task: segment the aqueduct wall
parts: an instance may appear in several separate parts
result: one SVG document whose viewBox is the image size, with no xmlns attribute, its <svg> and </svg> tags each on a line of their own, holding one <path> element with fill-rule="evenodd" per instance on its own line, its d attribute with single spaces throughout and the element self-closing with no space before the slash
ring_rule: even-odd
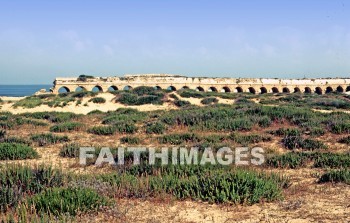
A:
<svg viewBox="0 0 350 223">
<path fill-rule="evenodd" d="M 155 87 L 161 89 L 166 89 L 177 90 L 185 88 L 201 91 L 234 92 L 267 93 L 277 93 L 282 92 L 291 93 L 296 92 L 325 94 L 333 91 L 346 92 L 350 91 L 350 78 L 330 78 L 308 79 L 286 79 L 246 78 L 230 78 L 188 77 L 176 75 L 154 74 L 149 74 L 147 75 L 126 75 L 122 77 L 104 77 L 88 78 L 85 80 L 80 80 L 77 78 L 56 78 L 54 82 L 54 86 L 51 90 L 56 94 L 60 92 L 64 89 L 69 92 L 77 91 L 77 89 L 83 89 L 89 91 L 97 91 L 106 92 L 112 90 L 123 90 L 143 86 Z"/>
</svg>

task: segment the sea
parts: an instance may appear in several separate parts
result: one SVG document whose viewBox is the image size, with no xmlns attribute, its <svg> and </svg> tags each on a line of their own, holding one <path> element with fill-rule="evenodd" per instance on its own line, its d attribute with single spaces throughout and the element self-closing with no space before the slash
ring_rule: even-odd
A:
<svg viewBox="0 0 350 223">
<path fill-rule="evenodd" d="M 46 89 L 49 93 L 51 91 L 49 91 L 52 86 L 53 85 L 0 85 L 0 96 L 19 97 L 24 96 L 28 96 L 32 95 L 36 92 L 42 89 Z"/>
</svg>

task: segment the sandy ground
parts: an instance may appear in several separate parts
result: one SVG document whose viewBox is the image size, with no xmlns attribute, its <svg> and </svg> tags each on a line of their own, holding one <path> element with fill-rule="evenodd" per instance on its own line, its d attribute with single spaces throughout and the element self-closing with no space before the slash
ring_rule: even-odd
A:
<svg viewBox="0 0 350 223">
<path fill-rule="evenodd" d="M 48 105 L 44 105 L 38 106 L 34 108 L 24 108 L 20 107 L 14 108 L 13 105 L 16 101 L 23 99 L 25 97 L 0 97 L 4 102 L 4 103 L 0 105 L 0 111 L 5 111 L 10 112 L 14 114 L 18 114 L 28 112 L 41 112 L 46 111 L 69 112 L 73 112 L 79 114 L 86 114 L 96 109 L 105 112 L 110 111 L 114 111 L 119 108 L 134 108 L 143 111 L 165 110 L 174 109 L 178 108 L 171 103 L 166 102 L 162 105 L 149 105 L 129 106 L 118 103 L 116 103 L 114 99 L 115 95 L 108 93 L 100 93 L 97 97 L 102 97 L 106 99 L 106 103 L 102 104 L 95 104 L 91 102 L 87 102 L 92 98 L 89 97 L 83 98 L 82 103 L 77 106 L 75 102 L 71 102 L 66 106 L 62 108 L 60 107 L 49 107 Z M 181 98 L 178 94 L 177 96 L 182 100 L 189 101 L 190 103 L 195 105 L 202 106 L 201 102 L 200 104 L 201 99 L 193 98 Z M 219 99 L 219 103 L 230 104 L 234 102 L 233 100 L 217 98 Z M 84 106 L 85 103 L 88 106 Z M 173 99 L 169 99 L 170 101 Z"/>
</svg>

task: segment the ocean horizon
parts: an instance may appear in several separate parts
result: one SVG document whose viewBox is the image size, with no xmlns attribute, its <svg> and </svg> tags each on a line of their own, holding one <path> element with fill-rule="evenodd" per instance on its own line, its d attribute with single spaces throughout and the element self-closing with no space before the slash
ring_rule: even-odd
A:
<svg viewBox="0 0 350 223">
<path fill-rule="evenodd" d="M 38 85 L 0 85 L 0 96 L 17 97 L 28 96 L 32 95 L 38 91 L 42 89 L 46 89 L 49 93 L 50 88 L 54 85 L 36 84 Z"/>
</svg>

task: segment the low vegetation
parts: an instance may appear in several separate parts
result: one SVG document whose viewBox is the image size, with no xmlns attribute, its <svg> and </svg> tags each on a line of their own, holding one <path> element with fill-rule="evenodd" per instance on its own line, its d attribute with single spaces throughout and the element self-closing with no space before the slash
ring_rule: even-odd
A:
<svg viewBox="0 0 350 223">
<path fill-rule="evenodd" d="M 15 143 L 0 143 L 0 160 L 16 160 L 31 159 L 36 158 L 38 157 L 38 153 L 31 147 L 27 145 Z"/>
<path fill-rule="evenodd" d="M 69 141 L 69 140 L 68 136 L 62 136 L 56 135 L 49 133 L 43 133 L 41 134 L 34 134 L 30 137 L 32 141 L 37 143 L 40 146 L 44 146 L 52 144 L 67 142 Z"/>
</svg>

